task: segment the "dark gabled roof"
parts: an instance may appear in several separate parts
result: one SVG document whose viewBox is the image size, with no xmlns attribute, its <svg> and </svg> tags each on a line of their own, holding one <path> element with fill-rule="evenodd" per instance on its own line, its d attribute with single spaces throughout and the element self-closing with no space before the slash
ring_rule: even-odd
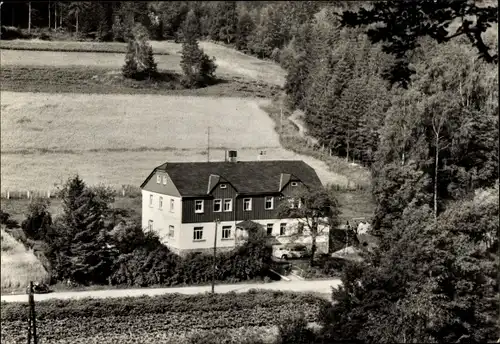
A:
<svg viewBox="0 0 500 344">
<path fill-rule="evenodd" d="M 196 196 L 207 195 L 207 190 L 209 181 L 211 175 L 218 176 L 228 182 L 236 189 L 239 194 L 276 193 L 280 192 L 280 181 L 283 173 L 295 176 L 311 189 L 320 188 L 322 185 L 314 169 L 304 162 L 299 160 L 268 160 L 264 161 L 215 162 L 168 162 L 156 168 L 155 170 L 166 171 L 179 191 L 182 196 Z M 152 175 L 140 186 L 143 187 Z"/>
</svg>

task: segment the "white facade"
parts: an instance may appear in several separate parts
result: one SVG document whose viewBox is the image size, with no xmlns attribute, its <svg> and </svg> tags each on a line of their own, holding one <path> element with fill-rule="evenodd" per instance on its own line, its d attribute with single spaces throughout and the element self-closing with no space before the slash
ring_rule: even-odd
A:
<svg viewBox="0 0 500 344">
<path fill-rule="evenodd" d="M 213 248 L 215 236 L 215 222 L 203 222 L 201 223 L 185 223 L 181 225 L 181 229 L 179 237 L 178 246 L 171 245 L 169 242 L 168 245 L 179 249 L 193 250 Z M 275 237 L 278 241 L 284 244 L 291 242 L 306 244 L 311 244 L 311 237 L 307 233 L 307 227 L 304 228 L 304 235 L 301 236 L 293 235 L 296 231 L 298 220 L 290 219 L 269 219 L 267 220 L 253 220 L 251 221 L 262 225 L 266 232 L 268 224 L 273 224 L 273 230 L 271 235 Z M 245 231 L 241 232 L 236 230 L 236 224 L 242 221 L 221 221 L 217 226 L 217 247 L 222 248 L 232 248 L 244 241 L 246 237 Z M 317 238 L 317 243 L 328 243 L 328 227 L 320 228 L 320 234 Z M 223 238 L 224 226 L 231 230 L 230 238 Z M 202 239 L 195 239 L 195 231 L 202 231 Z M 281 224 L 285 224 L 285 234 L 281 235 L 280 230 Z"/>
<path fill-rule="evenodd" d="M 181 198 L 173 196 L 142 190 L 142 227 L 145 231 L 149 229 L 152 224 L 152 230 L 158 234 L 162 243 L 179 249 L 182 217 L 182 205 Z"/>
</svg>

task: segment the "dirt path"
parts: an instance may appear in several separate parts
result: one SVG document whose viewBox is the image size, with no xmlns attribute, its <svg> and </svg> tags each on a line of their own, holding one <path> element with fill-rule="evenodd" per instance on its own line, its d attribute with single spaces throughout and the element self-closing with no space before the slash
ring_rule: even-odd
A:
<svg viewBox="0 0 500 344">
<path fill-rule="evenodd" d="M 191 287 L 136 289 L 120 289 L 106 290 L 86 291 L 64 292 L 56 292 L 48 294 L 35 294 L 35 301 L 39 301 L 51 299 L 70 299 L 93 298 L 127 297 L 150 296 L 160 295 L 169 293 L 192 294 L 197 294 L 210 292 L 211 286 L 195 286 Z M 251 284 L 215 285 L 215 293 L 226 293 L 233 292 L 240 293 L 247 292 L 251 289 L 274 290 L 297 292 L 311 292 L 323 294 L 331 294 L 331 288 L 339 286 L 341 283 L 340 279 L 331 279 L 327 280 L 291 281 L 290 282 L 280 281 L 271 283 Z M 1 295 L 1 301 L 10 302 L 28 302 L 28 295 Z"/>
</svg>

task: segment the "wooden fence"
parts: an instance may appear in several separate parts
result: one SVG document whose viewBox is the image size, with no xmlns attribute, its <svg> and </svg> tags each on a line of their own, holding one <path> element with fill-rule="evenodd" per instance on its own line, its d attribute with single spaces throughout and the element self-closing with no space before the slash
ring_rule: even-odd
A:
<svg viewBox="0 0 500 344">
<path fill-rule="evenodd" d="M 48 190 L 5 190 L 0 192 L 0 198 L 5 199 L 38 199 L 36 198 L 55 199 L 60 198 L 58 189 L 52 189 Z M 139 187 L 134 186 L 130 185 L 122 185 L 122 187 L 116 187 L 112 188 L 112 189 L 117 197 L 128 197 L 132 198 L 141 196 L 141 192 Z"/>
</svg>

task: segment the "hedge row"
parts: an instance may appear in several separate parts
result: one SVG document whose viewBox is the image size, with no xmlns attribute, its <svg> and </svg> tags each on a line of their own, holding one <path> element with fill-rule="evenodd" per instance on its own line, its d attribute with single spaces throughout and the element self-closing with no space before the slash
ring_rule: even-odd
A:
<svg viewBox="0 0 500 344">
<path fill-rule="evenodd" d="M 36 305 L 37 319 L 47 319 L 60 320 L 85 317 L 92 318 L 157 315 L 159 314 L 192 312 L 203 313 L 245 310 L 257 308 L 264 309 L 279 309 L 289 305 L 298 309 L 302 308 L 307 309 L 316 308 L 327 301 L 316 296 L 306 294 L 288 293 L 277 291 L 253 291 L 248 293 L 208 294 L 189 295 L 177 294 L 167 294 L 159 296 L 152 296 L 98 299 L 62 300 L 55 299 L 38 302 Z M 10 321 L 24 320 L 28 311 L 28 303 L 7 303 L 3 302 L 1 306 L 1 322 Z"/>
</svg>

